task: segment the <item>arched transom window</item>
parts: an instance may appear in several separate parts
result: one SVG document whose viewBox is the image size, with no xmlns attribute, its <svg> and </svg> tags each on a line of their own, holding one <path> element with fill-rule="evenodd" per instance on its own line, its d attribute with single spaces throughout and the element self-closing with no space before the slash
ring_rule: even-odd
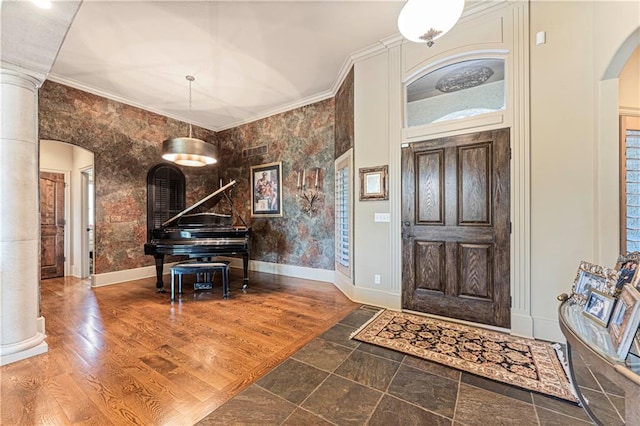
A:
<svg viewBox="0 0 640 426">
<path fill-rule="evenodd" d="M 406 104 L 407 127 L 411 127 L 465 118 L 498 111 L 505 109 L 505 66 L 504 59 L 492 58 L 485 58 L 462 61 L 442 67 L 428 73 L 407 85 Z"/>
</svg>

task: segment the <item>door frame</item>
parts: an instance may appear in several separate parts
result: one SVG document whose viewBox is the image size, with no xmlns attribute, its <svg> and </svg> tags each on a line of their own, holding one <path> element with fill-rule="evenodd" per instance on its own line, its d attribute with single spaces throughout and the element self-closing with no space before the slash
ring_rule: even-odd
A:
<svg viewBox="0 0 640 426">
<path fill-rule="evenodd" d="M 473 132 L 510 128 L 511 165 L 510 172 L 511 201 L 510 208 L 512 227 L 510 252 L 511 334 L 528 337 L 560 335 L 557 322 L 536 318 L 536 330 L 534 334 L 534 318 L 532 314 L 531 273 L 531 154 L 529 73 L 529 8 L 527 3 L 518 3 L 504 7 L 498 6 L 486 15 L 486 21 L 507 32 L 513 31 L 513 38 L 505 39 L 503 43 L 483 44 L 476 39 L 471 39 L 469 44 L 461 45 L 455 50 L 444 51 L 436 49 L 417 56 L 410 45 L 397 46 L 395 51 L 389 54 L 389 87 L 398 87 L 389 100 L 389 110 L 394 112 L 390 128 L 389 173 L 392 222 L 397 224 L 392 235 L 392 280 L 402 283 L 400 233 L 401 203 L 400 199 L 401 159 L 402 146 L 406 143 Z M 407 84 L 430 69 L 434 69 L 459 60 L 497 55 L 505 55 L 506 108 L 502 112 L 482 117 L 458 120 L 447 124 L 421 126 L 418 130 L 405 127 L 403 118 L 405 107 L 404 90 Z M 406 62 L 409 57 L 413 58 L 410 64 Z"/>
<path fill-rule="evenodd" d="M 511 146 L 511 128 L 504 127 L 498 129 L 467 132 L 455 136 L 437 137 L 407 144 L 401 158 L 402 205 L 401 218 L 403 249 L 403 286 L 401 298 L 402 310 L 421 314 L 458 322 L 504 331 L 509 331 L 511 319 L 510 297 L 512 292 L 511 273 L 511 207 L 511 161 L 509 157 Z M 459 196 L 464 180 L 458 173 L 460 169 L 460 149 L 467 150 L 479 147 L 486 149 L 487 193 L 487 209 L 483 222 L 463 224 L 460 219 L 461 207 Z M 468 298 L 458 292 L 464 285 L 460 274 L 466 269 L 459 263 L 464 252 L 464 246 L 479 248 L 478 244 L 491 247 L 485 252 L 488 265 L 487 295 L 482 300 L 474 297 Z M 433 220 L 420 221 L 418 217 L 420 209 L 417 199 L 424 193 L 420 189 L 419 157 L 435 154 L 439 159 L 438 176 L 433 178 L 440 189 L 434 197 L 440 208 Z M 431 263 L 441 266 L 437 276 L 430 274 L 432 279 L 439 283 L 429 289 L 419 285 L 427 282 L 419 279 L 419 268 L 414 265 L 423 257 L 417 255 L 420 246 L 435 246 L 439 247 Z M 452 310 L 469 309 L 474 314 L 452 314 Z M 447 182 L 453 180 L 454 186 Z"/>
<path fill-rule="evenodd" d="M 70 170 L 65 170 L 46 168 L 40 168 L 39 172 L 59 173 L 64 175 L 64 218 L 65 222 L 64 227 L 64 276 L 71 275 L 71 266 L 70 245 L 71 241 L 70 236 L 70 217 L 71 213 L 70 182 Z M 38 198 L 40 201 L 40 188 L 38 188 Z"/>
<path fill-rule="evenodd" d="M 80 274 L 80 278 L 88 278 L 95 274 L 95 228 L 93 229 L 94 253 L 90 261 L 87 255 L 89 251 L 89 236 L 86 230 L 89 225 L 89 218 L 88 214 L 89 206 L 89 177 L 87 172 L 91 170 L 94 175 L 93 189 L 94 195 L 93 222 L 95 226 L 95 170 L 94 166 L 89 166 L 79 169 L 81 179 L 80 198 L 80 228 L 79 226 L 81 244 L 80 242 L 81 252 L 80 257 L 81 261 Z"/>
</svg>

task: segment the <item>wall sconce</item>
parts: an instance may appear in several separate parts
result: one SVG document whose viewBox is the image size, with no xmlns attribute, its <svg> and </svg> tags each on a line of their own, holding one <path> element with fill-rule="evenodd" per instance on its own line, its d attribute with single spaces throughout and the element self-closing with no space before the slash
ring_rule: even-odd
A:
<svg viewBox="0 0 640 426">
<path fill-rule="evenodd" d="M 300 198 L 302 206 L 302 210 L 309 214 L 317 213 L 319 203 L 323 198 L 322 188 L 320 175 L 321 169 L 316 167 L 312 175 L 307 177 L 306 170 L 303 169 L 301 173 L 297 172 L 297 188 L 298 193 L 296 197 Z M 307 185 L 308 180 L 314 183 L 312 185 Z"/>
</svg>

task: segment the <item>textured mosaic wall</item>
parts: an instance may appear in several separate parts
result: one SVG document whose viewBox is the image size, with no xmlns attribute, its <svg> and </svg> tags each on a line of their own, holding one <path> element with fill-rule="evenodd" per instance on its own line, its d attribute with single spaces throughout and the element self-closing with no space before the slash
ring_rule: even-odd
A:
<svg viewBox="0 0 640 426">
<path fill-rule="evenodd" d="M 94 152 L 96 203 L 95 273 L 104 273 L 152 265 L 153 257 L 144 255 L 143 246 L 147 239 L 146 216 L 146 181 L 148 169 L 161 161 L 161 142 L 169 137 L 185 136 L 189 133 L 187 124 L 55 83 L 47 81 L 39 91 L 39 137 L 73 144 Z M 181 167 L 186 176 L 188 206 L 217 188 L 217 166 L 204 168 Z M 194 127 L 194 136 L 215 143 L 215 133 Z"/>
<path fill-rule="evenodd" d="M 334 269 L 334 178 L 333 171 L 335 131 L 334 127 L 335 113 L 334 99 L 330 99 L 225 131 L 217 133 L 221 159 L 220 172 L 225 182 L 235 179 L 238 183 L 233 193 L 234 203 L 252 228 L 252 259 L 268 262 L 324 269 Z M 250 167 L 273 162 L 282 162 L 283 180 L 283 218 L 251 218 L 250 189 Z M 304 169 L 311 182 L 315 173 L 314 167 L 320 169 L 320 182 L 324 197 L 316 212 L 310 214 L 303 211 L 303 203 L 297 190 L 297 173 Z M 243 158 L 243 150 L 266 145 L 266 154 Z"/>
<path fill-rule="evenodd" d="M 335 158 L 337 159 L 349 149 L 354 146 L 354 72 L 352 68 L 337 93 L 335 99 L 336 108 L 335 129 Z"/>
<path fill-rule="evenodd" d="M 218 188 L 220 177 L 226 183 L 233 179 L 238 182 L 231 193 L 236 207 L 253 232 L 251 259 L 267 262 L 326 269 L 334 268 L 334 187 L 333 160 L 353 145 L 353 71 L 351 71 L 334 99 L 330 99 L 218 133 L 194 127 L 194 136 L 218 145 L 219 164 L 212 167 L 194 169 L 182 167 L 187 179 L 187 206 Z M 66 142 L 94 151 L 96 184 L 96 274 L 153 265 L 153 258 L 143 254 L 143 246 L 146 241 L 146 178 L 148 170 L 159 162 L 162 141 L 171 136 L 182 136 L 188 133 L 187 124 L 55 83 L 46 81 L 39 93 L 40 138 Z M 283 180 L 283 218 L 252 218 L 250 202 L 250 167 L 272 162 L 282 162 Z M 314 213 L 304 212 L 305 205 L 297 188 L 297 173 L 305 169 L 308 177 L 315 176 L 315 167 L 320 170 L 319 180 L 323 196 Z M 266 153 L 245 157 L 242 150 L 266 146 Z M 336 140 L 340 141 L 340 152 L 336 152 Z"/>
</svg>

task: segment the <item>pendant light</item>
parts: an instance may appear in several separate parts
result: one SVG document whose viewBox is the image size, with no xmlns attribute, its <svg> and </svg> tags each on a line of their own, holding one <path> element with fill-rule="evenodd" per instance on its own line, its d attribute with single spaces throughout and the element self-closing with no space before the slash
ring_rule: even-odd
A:
<svg viewBox="0 0 640 426">
<path fill-rule="evenodd" d="M 192 127 L 191 118 L 189 119 L 189 136 L 164 140 L 162 150 L 162 158 L 182 166 L 199 167 L 216 163 L 214 146 L 199 139 L 192 137 Z M 195 78 L 188 74 L 185 78 L 189 81 L 189 116 L 191 117 L 192 105 L 192 90 L 191 86 Z"/>
<path fill-rule="evenodd" d="M 408 0 L 403 7 L 398 18 L 398 27 L 403 37 L 411 41 L 419 43 L 426 43 L 430 48 L 434 43 L 434 41 L 450 30 L 456 23 L 462 14 L 464 7 L 464 0 Z"/>
</svg>

